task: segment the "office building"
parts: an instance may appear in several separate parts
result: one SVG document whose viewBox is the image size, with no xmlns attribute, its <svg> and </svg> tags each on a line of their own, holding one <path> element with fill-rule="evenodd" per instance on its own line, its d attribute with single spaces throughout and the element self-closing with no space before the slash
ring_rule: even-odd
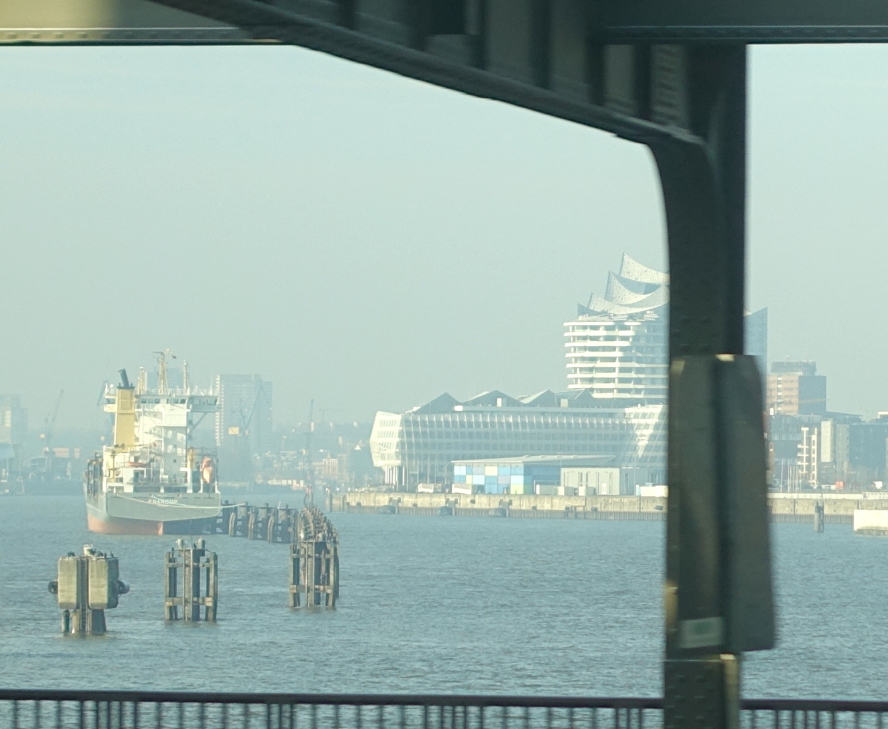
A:
<svg viewBox="0 0 888 729">
<path fill-rule="evenodd" d="M 447 393 L 405 413 L 378 412 L 369 443 L 375 467 L 383 468 L 385 485 L 411 490 L 421 483 L 453 484 L 454 479 L 453 462 L 534 456 L 569 455 L 607 457 L 609 463 L 638 471 L 637 483 L 664 482 L 666 436 L 663 404 L 605 407 L 587 391 L 557 393 L 548 390 L 531 396 L 515 398 L 498 391 L 491 391 L 461 403 Z"/>
<path fill-rule="evenodd" d="M 816 374 L 816 363 L 808 361 L 773 362 L 771 372 L 767 377 L 766 392 L 766 401 L 769 414 L 776 415 L 805 416 L 805 415 L 826 416 L 827 384 L 825 376 Z"/>
<path fill-rule="evenodd" d="M 768 369 L 768 309 L 766 307 L 754 312 L 747 312 L 744 318 L 745 342 L 745 352 L 755 356 L 759 371 L 763 380 L 767 377 Z"/>
<path fill-rule="evenodd" d="M 636 484 L 665 483 L 666 451 L 666 407 L 668 392 L 668 276 L 623 255 L 619 273 L 610 273 L 604 297 L 593 294 L 587 306 L 580 306 L 577 317 L 564 325 L 568 381 L 567 393 L 544 392 L 518 399 L 493 390 L 461 403 L 447 393 L 405 413 L 378 412 L 369 443 L 374 465 L 384 470 L 384 484 L 408 490 L 422 484 L 452 484 L 457 477 L 485 477 L 485 486 L 501 488 L 506 474 L 496 471 L 497 484 L 487 483 L 490 473 L 455 473 L 453 461 L 578 456 L 608 458 L 608 466 L 624 470 L 617 493 L 634 492 Z M 750 344 L 761 349 L 767 345 L 767 311 L 763 310 L 746 318 Z M 751 352 L 766 357 L 766 350 Z M 513 463 L 499 465 L 513 469 Z"/>
<path fill-rule="evenodd" d="M 5 443 L 11 445 L 22 445 L 26 439 L 28 425 L 27 410 L 21 406 L 20 396 L 15 395 L 0 395 L 0 443 Z"/>
</svg>

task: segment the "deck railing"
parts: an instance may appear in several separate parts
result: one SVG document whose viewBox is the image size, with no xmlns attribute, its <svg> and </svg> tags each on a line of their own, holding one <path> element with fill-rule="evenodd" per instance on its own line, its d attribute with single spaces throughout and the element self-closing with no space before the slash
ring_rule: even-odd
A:
<svg viewBox="0 0 888 729">
<path fill-rule="evenodd" d="M 0 728 L 5 729 L 628 729 L 655 729 L 663 725 L 661 698 L 592 698 L 460 695 L 390 695 L 199 693 L 185 692 L 0 690 Z M 888 702 L 833 700 L 745 700 L 740 724 L 747 729 L 888 729 Z"/>
</svg>

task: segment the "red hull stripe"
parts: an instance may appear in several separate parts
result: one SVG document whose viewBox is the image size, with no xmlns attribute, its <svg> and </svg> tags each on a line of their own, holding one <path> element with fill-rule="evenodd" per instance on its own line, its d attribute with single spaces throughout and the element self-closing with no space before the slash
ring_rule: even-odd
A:
<svg viewBox="0 0 888 729">
<path fill-rule="evenodd" d="M 124 520 L 111 518 L 103 520 L 89 514 L 87 516 L 88 528 L 90 532 L 102 534 L 154 535 L 164 535 L 163 522 L 135 520 Z"/>
</svg>

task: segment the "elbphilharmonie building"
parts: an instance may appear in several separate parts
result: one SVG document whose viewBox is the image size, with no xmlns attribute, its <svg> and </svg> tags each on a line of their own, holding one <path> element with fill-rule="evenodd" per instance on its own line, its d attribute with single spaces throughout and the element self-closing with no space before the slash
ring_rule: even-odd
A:
<svg viewBox="0 0 888 729">
<path fill-rule="evenodd" d="M 668 388 L 667 373 L 668 350 L 668 275 L 642 265 L 624 254 L 619 274 L 610 272 L 604 297 L 593 294 L 587 306 L 579 306 L 577 319 L 565 323 L 568 389 L 588 391 L 594 400 L 627 401 L 633 404 L 666 404 Z"/>
<path fill-rule="evenodd" d="M 377 412 L 369 445 L 375 466 L 383 468 L 386 484 L 408 489 L 420 483 L 453 483 L 453 461 L 528 456 L 593 456 L 607 458 L 607 465 L 629 470 L 632 484 L 666 483 L 666 419 L 668 356 L 668 275 L 647 267 L 624 254 L 619 272 L 609 274 L 604 296 L 592 295 L 587 306 L 579 306 L 577 318 L 565 323 L 567 370 L 567 391 L 558 393 L 548 390 L 525 397 L 513 397 L 494 390 L 462 402 L 446 394 L 404 413 Z M 764 365 L 767 319 L 767 309 L 747 316 L 747 338 Z"/>
<path fill-rule="evenodd" d="M 668 275 L 647 267 L 624 254 L 619 273 L 609 272 L 605 296 L 592 295 L 587 306 L 579 305 L 577 318 L 565 323 L 568 389 L 588 391 L 594 399 L 609 402 L 623 401 L 635 404 L 667 403 L 668 385 Z M 763 377 L 767 370 L 767 308 L 745 316 L 747 352 L 756 356 Z"/>
</svg>

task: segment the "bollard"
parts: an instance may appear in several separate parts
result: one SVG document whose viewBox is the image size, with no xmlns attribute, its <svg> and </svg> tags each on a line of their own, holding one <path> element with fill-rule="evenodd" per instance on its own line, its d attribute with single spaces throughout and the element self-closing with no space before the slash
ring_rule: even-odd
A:
<svg viewBox="0 0 888 729">
<path fill-rule="evenodd" d="M 821 534 L 824 530 L 825 518 L 825 506 L 823 502 L 817 502 L 814 507 L 814 531 Z"/>
<path fill-rule="evenodd" d="M 290 547 L 290 608 L 325 606 L 334 608 L 339 595 L 339 570 L 338 535 L 331 523 L 320 510 L 313 506 L 308 506 L 298 513 L 295 540 Z"/>
<path fill-rule="evenodd" d="M 128 592 L 130 588 L 119 579 L 119 566 L 117 557 L 99 552 L 91 545 L 83 545 L 83 555 L 78 556 L 71 552 L 58 560 L 57 579 L 49 583 L 49 591 L 57 597 L 59 607 L 63 610 L 62 623 L 62 632 L 66 635 L 95 636 L 104 635 L 106 631 L 105 610 L 118 607 L 119 596 Z"/>
<path fill-rule="evenodd" d="M 188 548 L 184 539 L 178 539 L 174 549 L 165 555 L 165 618 L 169 621 L 182 619 L 187 622 L 199 622 L 201 618 L 201 608 L 204 608 L 203 621 L 216 622 L 218 598 L 218 574 L 216 553 L 206 549 L 205 540 L 199 539 Z M 181 571 L 181 586 L 179 576 Z"/>
</svg>

